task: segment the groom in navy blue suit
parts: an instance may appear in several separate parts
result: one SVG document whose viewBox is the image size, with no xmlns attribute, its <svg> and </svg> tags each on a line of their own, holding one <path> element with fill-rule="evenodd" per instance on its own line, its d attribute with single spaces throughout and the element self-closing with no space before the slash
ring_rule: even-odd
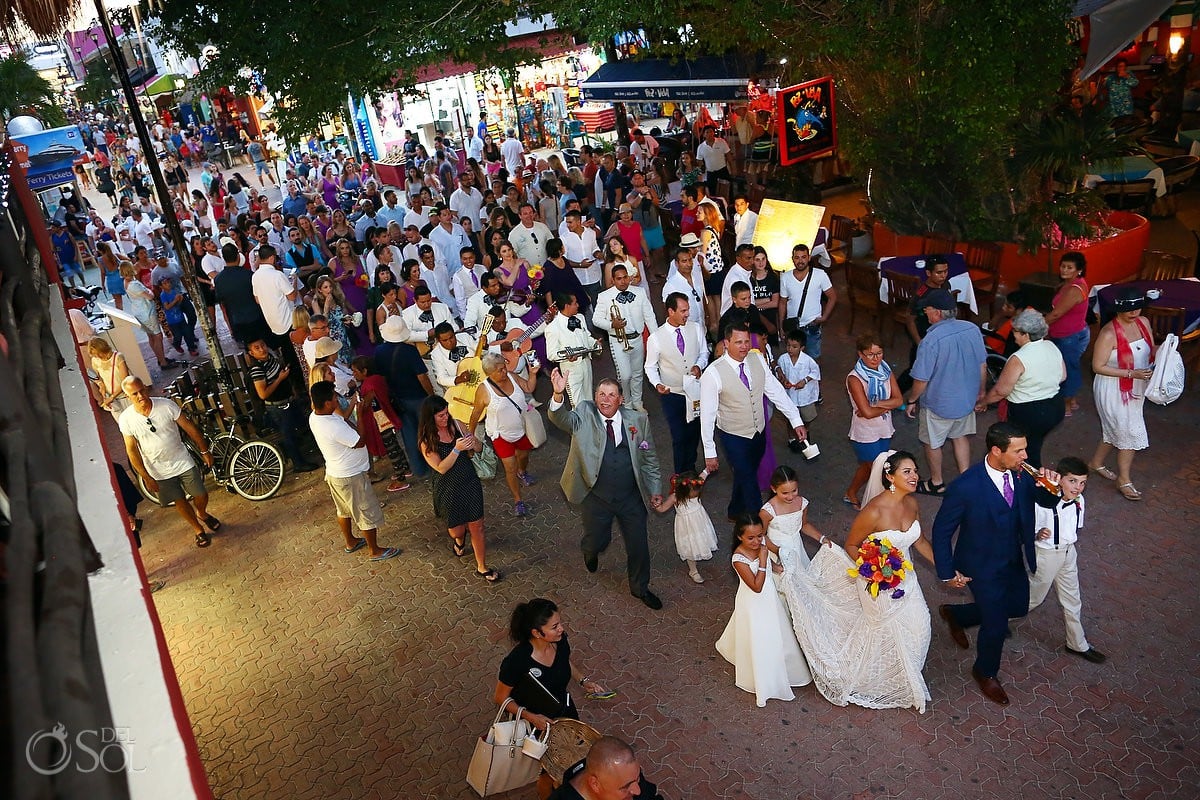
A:
<svg viewBox="0 0 1200 800">
<path fill-rule="evenodd" d="M 965 650 L 970 646 L 964 629 L 978 625 L 977 656 L 971 673 L 986 697 L 1004 706 L 1010 702 L 997 677 L 1009 619 L 1027 615 L 1030 589 L 1025 564 L 1032 573 L 1036 568 L 1034 517 L 1034 502 L 1049 503 L 1054 497 L 1039 487 L 1031 476 L 1019 470 L 1026 457 L 1026 437 L 1017 426 L 1007 423 L 996 423 L 986 433 L 987 454 L 983 462 L 969 468 L 947 487 L 941 508 L 934 521 L 932 541 L 938 578 L 955 589 L 970 585 L 974 603 L 940 607 L 939 611 L 956 643 Z M 1057 483 L 1058 474 L 1043 470 L 1042 474 Z M 952 547 L 955 530 L 959 536 Z"/>
</svg>

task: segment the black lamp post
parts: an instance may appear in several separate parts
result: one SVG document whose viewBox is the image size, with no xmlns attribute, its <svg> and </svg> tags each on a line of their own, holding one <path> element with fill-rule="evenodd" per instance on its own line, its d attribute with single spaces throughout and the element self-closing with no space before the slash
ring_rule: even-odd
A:
<svg viewBox="0 0 1200 800">
<path fill-rule="evenodd" d="M 138 104 L 123 51 L 117 44 L 116 36 L 102 0 L 94 0 L 99 19 L 117 75 L 126 98 L 129 114 L 140 143 L 157 194 L 162 200 L 162 216 L 175 248 L 186 291 L 198 312 L 197 317 L 212 359 L 214 371 L 223 390 L 230 390 L 227 372 L 224 367 L 223 354 L 215 329 L 205 310 L 207 305 L 195 281 L 195 266 L 192 262 L 189 249 L 172 202 L 145 119 Z M 90 35 L 94 43 L 98 43 L 98 37 L 93 30 Z"/>
</svg>

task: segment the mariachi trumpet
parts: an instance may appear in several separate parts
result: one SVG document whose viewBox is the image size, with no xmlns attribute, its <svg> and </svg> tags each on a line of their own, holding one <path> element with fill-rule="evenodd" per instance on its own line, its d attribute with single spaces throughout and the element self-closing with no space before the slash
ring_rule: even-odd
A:
<svg viewBox="0 0 1200 800">
<path fill-rule="evenodd" d="M 611 303 L 610 312 L 610 323 L 612 327 L 612 333 L 620 343 L 623 351 L 628 352 L 632 350 L 633 346 L 625 329 L 624 319 L 620 312 L 617 302 L 615 300 Z M 617 322 L 623 323 L 618 327 Z"/>
</svg>

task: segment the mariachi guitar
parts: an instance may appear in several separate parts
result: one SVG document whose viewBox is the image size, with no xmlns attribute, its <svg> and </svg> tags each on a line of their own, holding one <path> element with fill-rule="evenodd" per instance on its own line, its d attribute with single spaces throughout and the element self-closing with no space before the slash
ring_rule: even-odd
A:
<svg viewBox="0 0 1200 800">
<path fill-rule="evenodd" d="M 526 329 L 515 328 L 507 332 L 505 337 L 492 343 L 492 346 L 500 346 L 500 351 L 506 362 L 507 368 L 511 371 L 515 371 L 522 356 L 530 352 L 532 345 L 532 339 L 541 333 L 541 329 L 557 314 L 557 307 L 551 302 L 545 313 Z"/>
<path fill-rule="evenodd" d="M 417 350 L 422 359 L 428 358 L 432 352 L 436 341 L 436 336 L 434 340 L 418 341 L 412 343 Z M 455 336 L 463 333 L 473 336 L 476 334 L 477 330 L 476 326 L 467 326 L 454 330 Z"/>
<path fill-rule="evenodd" d="M 476 393 L 486 377 L 483 370 L 481 357 L 487 345 L 487 335 L 492 325 L 493 317 L 487 315 L 484 319 L 474 353 L 458 362 L 456 376 L 461 377 L 465 376 L 464 380 L 447 389 L 443 398 L 447 401 L 452 418 L 464 423 L 470 423 L 474 408 Z"/>
</svg>

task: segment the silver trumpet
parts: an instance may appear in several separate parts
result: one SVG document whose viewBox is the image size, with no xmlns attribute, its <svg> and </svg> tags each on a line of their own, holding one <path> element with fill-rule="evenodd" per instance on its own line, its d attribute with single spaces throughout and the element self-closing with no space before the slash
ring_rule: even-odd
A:
<svg viewBox="0 0 1200 800">
<path fill-rule="evenodd" d="M 615 324 L 618 322 L 624 323 L 624 319 L 620 312 L 617 302 L 615 300 L 611 303 L 610 312 L 610 322 L 612 325 L 612 333 L 620 343 L 624 352 L 628 352 L 632 350 L 633 346 L 623 324 L 619 327 Z"/>
</svg>

